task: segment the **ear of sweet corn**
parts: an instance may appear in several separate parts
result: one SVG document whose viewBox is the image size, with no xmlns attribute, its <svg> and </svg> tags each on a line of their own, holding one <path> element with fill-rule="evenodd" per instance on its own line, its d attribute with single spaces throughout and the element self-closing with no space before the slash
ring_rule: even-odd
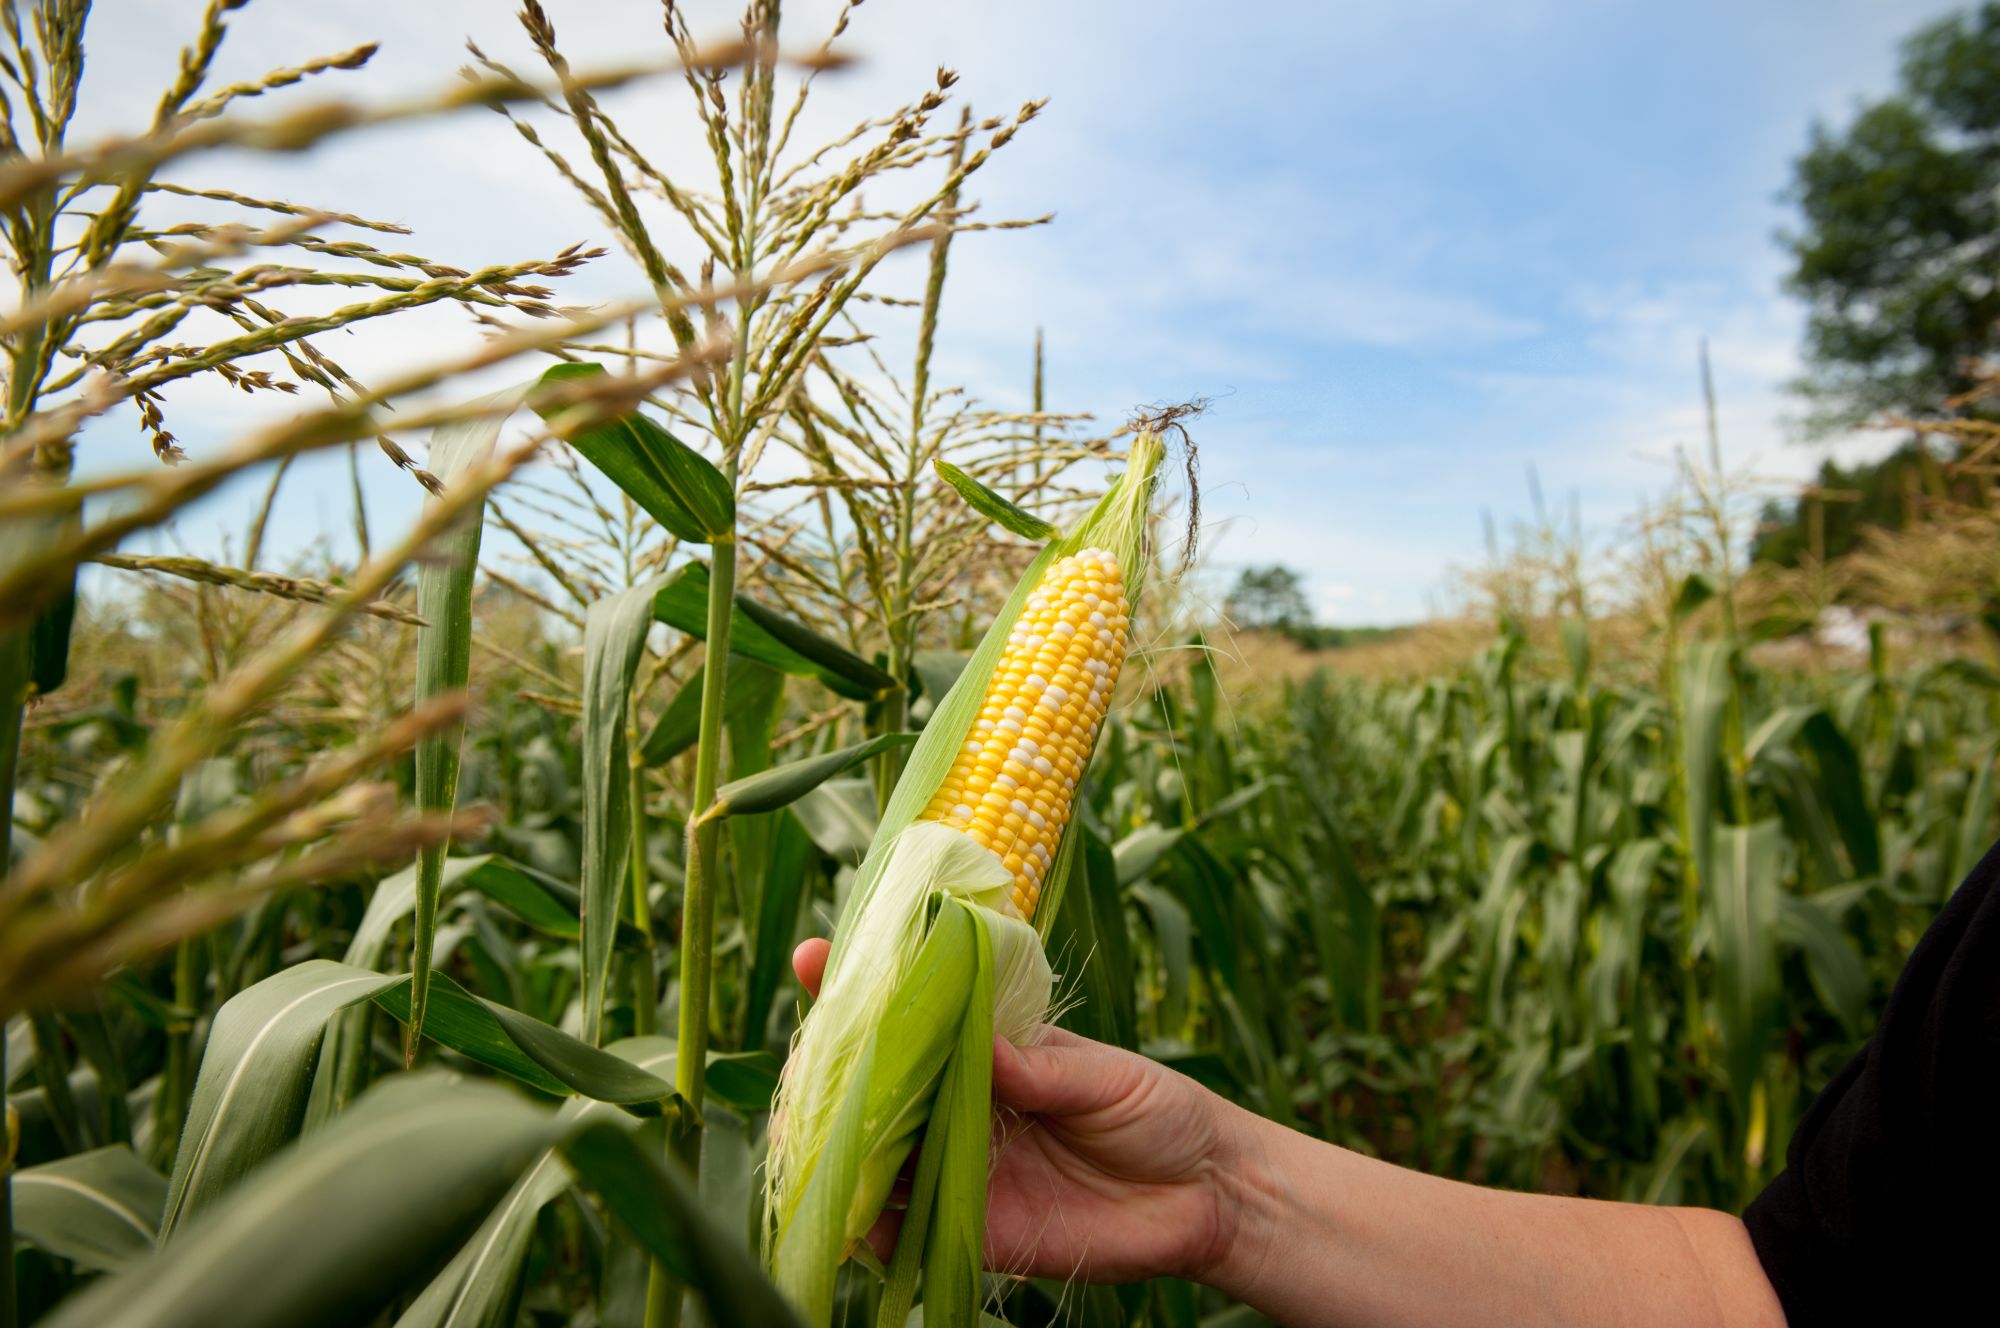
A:
<svg viewBox="0 0 2000 1328">
<path fill-rule="evenodd" d="M 1107 550 L 1091 547 L 1058 560 L 1043 574 L 1009 635 L 972 731 L 923 817 L 963 831 L 1000 857 L 1011 878 L 1010 902 L 1021 919 L 1031 921 L 1068 820 L 1076 786 L 1092 750 L 1126 652 L 1128 611 L 1119 559 Z"/>
<path fill-rule="evenodd" d="M 795 1040 L 774 1109 L 767 1178 L 766 1252 L 778 1283 L 812 1324 L 830 1322 L 835 1272 L 877 1218 L 899 1169 L 926 1124 L 946 1170 L 925 1202 L 949 1204 L 950 1212 L 920 1215 L 937 1236 L 932 1256 L 953 1266 L 924 1268 L 926 1324 L 973 1323 L 977 1313 L 990 1089 L 956 1093 L 945 1117 L 930 1117 L 940 1080 L 981 1086 L 987 1079 L 951 1070 L 964 1055 L 990 1056 L 990 1033 L 966 1049 L 968 1017 L 1017 1042 L 1031 1036 L 1046 1015 L 1054 981 L 1033 920 L 1047 924 L 1062 888 L 1072 804 L 1123 660 L 1155 473 L 1163 450 L 1154 434 L 1140 434 L 1125 473 L 1089 517 L 1037 557 L 927 725 L 886 807 L 838 923 L 821 992 Z M 905 1250 L 887 1304 L 914 1285 Z"/>
</svg>

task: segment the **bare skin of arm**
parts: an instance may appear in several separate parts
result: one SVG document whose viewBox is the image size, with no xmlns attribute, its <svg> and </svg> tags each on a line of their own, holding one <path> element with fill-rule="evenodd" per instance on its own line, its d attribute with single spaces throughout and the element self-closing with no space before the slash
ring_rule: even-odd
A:
<svg viewBox="0 0 2000 1328">
<path fill-rule="evenodd" d="M 1332 1146 L 1257 1117 L 1152 1060 L 1050 1028 L 1036 1047 L 995 1042 L 995 1101 L 1017 1119 L 995 1164 L 989 1196 L 986 1262 L 997 1271 L 1095 1283 L 1171 1275 L 1212 1285 L 1293 1328 L 1445 1328 L 1460 1325 L 1783 1328 L 1784 1316 L 1740 1220 L 1725 1213 L 1506 1192 L 1431 1177 Z M 817 939 L 799 946 L 793 962 L 805 987 L 816 991 L 828 948 Z M 893 1242 L 893 1218 L 876 1235 L 879 1244 Z"/>
</svg>

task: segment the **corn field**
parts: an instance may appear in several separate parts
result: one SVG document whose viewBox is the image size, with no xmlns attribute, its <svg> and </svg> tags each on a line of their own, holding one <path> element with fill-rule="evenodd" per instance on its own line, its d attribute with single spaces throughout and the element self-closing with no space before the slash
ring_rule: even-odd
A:
<svg viewBox="0 0 2000 1328">
<path fill-rule="evenodd" d="M 889 848 L 919 814 L 995 848 L 962 1021 L 930 1029 L 939 1060 L 848 1183 L 881 1206 L 917 1136 L 943 1214 L 983 1207 L 989 1101 L 974 1071 L 1008 1017 L 989 945 L 1026 945 L 1062 1027 L 1157 1058 L 1271 1119 L 1436 1174 L 1603 1197 L 1738 1208 L 1773 1175 L 1808 1098 L 1864 1040 L 1904 954 L 1993 836 L 2000 677 L 1964 658 L 1900 668 L 1882 637 L 1865 670 L 1761 666 L 1739 628 L 1727 540 L 1673 577 L 1643 665 L 1607 643 L 1627 626 L 1571 610 L 1500 619 L 1473 662 L 1395 684 L 1330 674 L 1226 683 L 1231 647 L 1175 570 L 1198 500 L 1186 410 L 1151 411 L 1118 428 L 1043 406 L 1009 413 L 931 380 L 953 246 L 1040 221 L 979 218 L 968 185 L 1042 110 L 985 118 L 952 103 L 952 72 L 826 143 L 793 140 L 850 19 L 802 38 L 755 0 L 729 43 L 700 45 L 674 5 L 649 67 L 576 71 L 539 3 L 519 15 L 532 70 L 476 49 L 470 79 L 395 106 L 308 99 L 365 49 L 218 88 L 209 69 L 239 2 L 206 5 L 152 123 L 88 148 L 64 139 L 85 79 L 86 3 L 0 4 L 9 44 L 0 206 L 18 291 L 0 325 L 9 385 L 0 443 L 0 773 L 13 809 L 0 832 L 1 1328 L 202 1325 L 1132 1324 L 1260 1323 L 1213 1292 L 1171 1280 L 1104 1288 L 1012 1277 L 921 1249 L 870 1271 L 837 1220 L 793 1263 L 770 1196 L 787 1194 L 773 1100 L 838 1141 L 840 1103 L 784 1077 L 787 1058 L 817 1054 L 791 951 L 866 911 Z M 447 114 L 505 116 L 529 164 L 589 202 L 605 242 L 473 271 L 388 247 L 388 222 L 173 183 L 175 168 L 219 149 L 271 153 Z M 259 550 L 293 459 L 326 450 L 425 495 L 409 530 L 356 533 L 357 557 L 277 568 Z M 431 304 L 457 308 L 488 335 L 476 348 L 369 383 L 344 370 L 321 343 Z M 265 486 L 236 564 L 120 549 L 240 475 Z M 170 430 L 175 384 L 201 374 L 287 407 L 221 448 L 184 449 Z M 651 78 L 685 86 L 685 122 L 713 160 L 686 180 L 598 97 Z M 161 466 L 78 477 L 79 430 L 100 416 L 142 429 Z M 624 264 L 630 298 L 573 308 L 559 292 L 582 265 Z M 1086 642 L 1048 679 L 1031 653 L 1080 622 Z M 910 918 L 958 914 L 919 894 Z"/>
</svg>

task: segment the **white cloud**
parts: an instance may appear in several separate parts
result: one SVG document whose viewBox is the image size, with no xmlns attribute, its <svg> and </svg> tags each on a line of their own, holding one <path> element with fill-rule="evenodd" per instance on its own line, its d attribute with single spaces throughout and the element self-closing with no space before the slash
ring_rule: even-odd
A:
<svg viewBox="0 0 2000 1328">
<path fill-rule="evenodd" d="M 1790 444 L 1784 383 L 1796 373 L 1797 315 L 1779 292 L 1774 191 L 1811 110 L 1834 113 L 1891 67 L 1890 38 L 1933 9 L 1832 0 L 1808 14 L 1764 10 L 1718 27 L 1721 0 L 1669 12 L 1485 3 L 1217 6 L 1025 0 L 1005 7 L 876 0 L 857 10 L 846 46 L 864 58 L 856 71 L 825 78 L 797 138 L 811 143 L 924 89 L 939 62 L 961 69 L 958 93 L 989 114 L 1047 93 L 1051 107 L 974 180 L 987 218 L 1059 212 L 1051 228 L 967 238 L 955 248 L 937 373 L 1003 405 L 1024 402 L 1034 328 L 1049 329 L 1051 404 L 1115 418 L 1138 403 L 1207 393 L 1220 399 L 1202 429 L 1218 560 L 1284 561 L 1306 570 L 1328 617 L 1408 617 L 1421 613 L 1448 565 L 1479 556 L 1481 510 L 1522 511 L 1531 464 L 1555 497 L 1576 488 L 1588 521 L 1606 527 L 1666 476 L 1659 459 L 1703 437 L 1694 348 L 1709 338 L 1728 453 L 1782 477 L 1806 473 L 1821 454 Z M 229 154 L 188 164 L 189 178 L 407 222 L 410 249 L 462 265 L 542 255 L 605 232 L 590 210 L 497 115 L 474 111 L 298 157 Z M 376 36 L 385 44 L 369 69 L 281 94 L 286 104 L 335 92 L 379 101 L 450 82 L 466 35 L 523 70 L 535 67 L 508 6 L 479 0 L 287 6 L 268 2 L 235 12 L 219 78 L 238 78 Z M 194 21 L 186 0 L 98 0 L 83 139 L 144 120 Z M 655 3 L 554 0 L 549 7 L 578 68 L 662 50 Z M 710 171 L 673 79 L 609 99 L 665 168 L 705 181 Z M 442 312 L 388 321 L 326 347 L 365 376 L 427 357 L 471 334 L 463 318 Z M 248 401 L 208 380 L 177 387 L 169 404 L 192 449 L 286 405 Z M 131 421 L 112 418 L 86 437 L 85 466 L 128 465 L 148 455 Z M 634 291 L 638 270 L 617 252 L 569 284 L 569 300 Z M 1760 76 L 1694 95 L 1666 86 L 1696 66 L 1749 67 Z M 795 45 L 817 40 L 832 0 L 796 0 L 786 10 Z M 412 507 L 407 480 L 370 459 L 389 517 Z M 883 277 L 908 293 L 922 282 L 920 256 L 893 258 Z M 736 4 L 696 5 L 697 29 L 727 36 Z M 906 355 L 911 319 L 882 316 L 884 354 Z M 234 497 L 214 503 L 216 529 L 239 527 Z M 1635 49 L 1658 61 L 1618 66 Z"/>
</svg>

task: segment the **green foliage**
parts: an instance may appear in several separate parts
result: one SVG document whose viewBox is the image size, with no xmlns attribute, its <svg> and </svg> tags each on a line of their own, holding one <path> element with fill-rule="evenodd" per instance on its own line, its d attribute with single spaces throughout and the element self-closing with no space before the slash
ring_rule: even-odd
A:
<svg viewBox="0 0 2000 1328">
<path fill-rule="evenodd" d="M 1884 411 L 1909 415 L 1927 413 L 1971 385 L 1965 362 L 1992 352 L 2000 297 L 1990 278 L 2000 229 L 2000 15 L 2000 4 L 1987 2 L 1918 31 L 1905 45 L 1898 93 L 1862 108 L 1844 128 L 1816 127 L 1809 148 L 1795 162 L 1793 190 L 1804 224 L 1784 240 L 1794 260 L 1787 284 L 1809 304 L 1807 385 L 1827 423 L 1853 422 Z"/>
<path fill-rule="evenodd" d="M 2000 721 L 1991 675 L 1970 667 L 1810 679 L 1764 672 L 1702 642 L 1680 663 L 1674 696 L 1602 678 L 1589 647 L 1543 659 L 1509 636 L 1459 674 L 1394 686 L 1322 678 L 1224 702 L 1205 664 L 1116 714 L 1082 793 L 1075 860 L 1047 930 L 1072 1029 L 1154 1054 L 1249 1107 L 1336 1141 L 1444 1174 L 1610 1197 L 1737 1206 L 1769 1177 L 1806 1099 L 1862 1041 L 1910 943 L 1993 832 L 1991 779 Z M 446 860 L 428 1036 L 457 1071 L 517 1084 L 559 1122 L 430 1256 L 444 1272 L 404 1278 L 416 1325 L 462 1297 L 468 1322 L 559 1304 L 617 1292 L 619 1248 L 658 1251 L 659 1229 L 638 1230 L 579 1183 L 566 1132 L 597 1122 L 629 1133 L 652 1167 L 671 1167 L 622 1099 L 656 1102 L 672 1069 L 672 1039 L 617 1040 L 634 1015 L 617 984 L 607 990 L 604 1054 L 557 1030 L 578 1027 L 577 891 L 516 863 L 487 855 Z M 187 1240 L 289 1154 L 367 1106 L 369 1081 L 400 1068 L 396 1045 L 366 1024 L 407 1015 L 408 980 L 382 968 L 414 906 L 414 870 L 373 885 L 291 897 L 200 947 L 198 1001 L 245 989 L 214 1021 L 184 1150 L 246 1149 L 241 1164 L 210 1161 Z M 793 1025 L 789 948 L 837 904 L 845 864 L 808 809 L 844 797 L 863 839 L 874 827 L 869 783 L 835 778 L 768 817 L 772 848 L 730 884 L 718 929 L 716 1045 L 706 1085 L 756 1165 L 774 1067 Z M 580 835 L 580 759 L 573 738 L 538 758 L 547 713 L 501 692 L 467 734 L 464 783 L 497 806 L 504 842 Z M 80 1165 L 108 1143 L 105 1078 L 82 1052 L 81 1015 L 63 1015 L 55 1038 L 74 1055 L 59 1104 L 26 1036 L 12 1040 L 25 1167 Z M 31 1180 L 19 1186 L 26 1265 L 81 1284 L 122 1247 L 97 1222 L 36 1207 Z M 110 1005 L 106 1024 L 142 1128 L 174 1012 L 135 991 Z M 1207 1293 L 1161 1285 L 1105 1294 L 1097 1321 L 1128 1323 L 1190 1295 L 1205 1314 L 1224 1308 Z M 1028 1285 L 1000 1304 L 1009 1323 L 1054 1323 L 1061 1290 Z M 715 1239 L 753 1229 L 749 1180 L 710 1211 Z M 773 771 L 850 746 L 829 732 L 779 741 Z M 712 1123 L 702 1185 L 731 1185 Z M 200 778 L 189 798 L 250 796 L 238 780 Z M 339 1111 L 315 1107 L 322 1077 L 350 1077 Z M 171 991 L 169 963 L 136 971 L 136 986 Z M 614 969 L 643 942 L 627 925 L 613 948 Z M 860 1313 L 859 1280 L 842 1277 L 835 1301 Z M 255 1047 L 256 1069 L 232 1076 L 233 1048 Z M 46 765 L 35 757 L 26 789 L 45 797 Z M 591 1056 L 633 1063 L 628 1085 Z M 791 679 L 791 714 L 818 705 Z M 295 964 L 303 948 L 349 964 Z M 656 835 L 688 808 L 654 811 Z M 1705 807 L 1706 836 L 1682 819 Z"/>
<path fill-rule="evenodd" d="M 123 1145 L 114 1145 L 58 1159 L 20 1172 L 12 1177 L 15 1231 L 24 1241 L 92 1271 L 109 1271 L 152 1251 L 157 1235 L 157 1218 L 166 1198 L 164 1181 Z"/>
<path fill-rule="evenodd" d="M 583 1029 L 586 1039 L 600 1042 L 606 988 L 610 975 L 612 942 L 628 888 L 630 838 L 633 828 L 629 772 L 628 715 L 634 681 L 653 620 L 653 603 L 662 578 L 655 578 L 594 602 L 588 610 L 585 624 L 582 735 L 584 850 L 582 869 L 582 943 Z"/>
<path fill-rule="evenodd" d="M 418 574 L 417 607 L 427 625 L 419 631 L 415 701 L 421 706 L 464 689 L 469 676 L 471 649 L 471 608 L 484 520 L 482 505 L 462 516 Z M 412 1014 L 406 1054 L 413 1059 L 424 1025 L 442 872 L 448 840 L 425 847 L 419 857 L 414 916 Z M 454 722 L 420 742 L 415 753 L 416 804 L 426 812 L 449 812 L 456 806 L 464 722 Z M 435 430 L 429 463 L 441 484 L 452 485 L 489 457 L 506 419 L 503 412 Z M 502 393 L 495 403 L 504 407 L 518 401 L 521 393 Z"/>
<path fill-rule="evenodd" d="M 981 515 L 1009 532 L 1034 541 L 1047 541 L 1061 534 L 1057 527 L 1028 512 L 953 464 L 941 458 L 935 458 L 932 464 L 936 473 L 952 487 L 965 502 Z"/>
<path fill-rule="evenodd" d="M 732 654 L 762 663 L 789 675 L 815 678 L 837 694 L 853 699 L 874 700 L 896 689 L 895 678 L 826 637 L 744 595 L 735 598 L 729 637 Z M 655 619 L 699 639 L 705 639 L 707 601 L 710 584 L 709 570 L 699 562 L 689 562 L 668 575 L 657 591 L 653 608 Z"/>
<path fill-rule="evenodd" d="M 1282 565 L 1275 565 L 1244 568 L 1226 599 L 1225 610 L 1230 620 L 1238 627 L 1251 630 L 1273 630 L 1287 633 L 1308 630 L 1313 626 L 1313 613 L 1304 592 L 1304 582 L 1299 573 Z"/>
<path fill-rule="evenodd" d="M 1340 626 L 1316 623 L 1305 589 L 1305 579 L 1294 570 L 1279 564 L 1243 569 L 1225 602 L 1225 614 L 1231 625 L 1239 630 L 1273 632 L 1308 650 L 1328 650 L 1389 640 L 1405 633 L 1404 627 Z"/>
<path fill-rule="evenodd" d="M 919 767 L 949 752 L 978 698 L 951 689 L 1015 577 L 1049 529 L 1001 489 L 1066 517 L 1092 500 L 1061 477 L 1076 449 L 1052 416 L 982 418 L 928 382 L 948 236 L 935 235 L 914 381 L 896 405 L 839 366 L 861 282 L 1030 117 L 938 129 L 950 76 L 838 148 L 786 164 L 773 5 L 749 9 L 750 67 L 690 79 L 719 194 L 690 193 L 654 167 L 561 58 L 545 12 L 523 11 L 574 156 L 519 121 L 635 253 L 659 305 L 565 319 L 520 277 L 565 275 L 583 255 L 463 273 L 370 249 L 366 264 L 425 269 L 335 317 L 242 314 L 244 335 L 168 355 L 152 300 L 100 279 L 128 254 L 169 301 L 240 317 L 231 256 L 165 261 L 135 211 L 190 113 L 205 127 L 246 84 L 194 102 L 233 5 L 212 5 L 159 127 L 125 158 L 62 155 L 63 110 L 38 162 L 8 176 L 20 301 L 7 412 L 38 485 L 0 486 L 0 783 L 14 812 L 0 832 L 0 992 L 9 998 L 0 1091 L 19 1140 L 0 1213 L 0 1321 L 49 1324 L 663 1324 L 692 1296 L 704 1323 L 793 1321 L 752 1251 L 775 1089 L 801 1006 L 789 953 L 849 904 L 871 839 L 917 815 L 917 793 L 886 797 L 914 732 Z M 1900 677 L 1880 646 L 1866 675 L 1801 678 L 1759 671 L 1730 643 L 1695 641 L 1656 687 L 1608 682 L 1578 596 L 1550 660 L 1509 629 L 1468 669 L 1388 687 L 1317 678 L 1268 697 L 1228 697 L 1198 646 L 1185 673 L 1128 685 L 1087 778 L 1039 915 L 1073 1030 L 1147 1052 L 1269 1118 L 1442 1174 L 1650 1201 L 1738 1205 L 1770 1175 L 1807 1097 L 1860 1044 L 1909 944 L 1992 837 L 2000 681 L 1971 663 Z M 1963 348 L 1984 348 L 2000 109 L 2000 5 L 1913 41 L 1904 92 L 1802 160 L 1798 287 L 1812 299 L 1824 387 L 1846 404 L 1932 401 Z M 260 437 L 264 461 L 431 422 L 439 492 L 406 539 L 325 582 L 173 559 L 144 566 L 194 583 L 185 601 L 150 590 L 108 616 L 64 597 L 78 560 L 161 522 L 241 469 L 234 461 L 119 477 L 86 522 L 56 407 L 76 405 L 84 377 L 53 378 L 45 346 L 103 368 L 171 457 L 158 388 L 269 351 L 338 401 Z M 886 1078 L 936 1083 L 947 1130 L 916 1171 L 917 1233 L 881 1288 L 842 1261 L 854 1174 L 886 1193 L 915 1135 L 885 1096 L 852 1094 L 812 1199 L 810 1302 L 818 1317 L 899 1319 L 919 1280 L 1019 1325 L 1239 1322 L 1215 1294 L 1175 1282 L 1083 1290 L 979 1277 L 990 1009 L 959 1010 L 911 982 L 902 1019 L 930 1035 L 875 1041 Z M 510 455 L 480 463 L 501 424 L 489 404 L 427 405 L 455 365 L 424 366 L 370 392 L 303 338 L 441 298 L 556 322 L 508 347 L 631 360 L 631 374 L 564 363 L 529 395 L 591 467 L 568 508 Z M 1297 576 L 1279 566 L 1245 572 L 1231 611 L 1313 647 L 1377 635 L 1315 626 Z M 880 235 L 853 201 L 874 174 L 949 162 L 938 189 Z M 927 975 L 958 994 L 991 940 L 952 911 Z M 553 581 L 524 587 L 476 556 L 484 510 Z M 670 261 L 633 200 L 633 176 L 690 230 L 692 263 Z M 1668 582 L 1672 632 L 1734 586 L 1679 567 Z M 75 90 L 81 27 L 38 30 L 49 87 Z M 817 490 L 796 508 L 756 459 L 789 448 Z M 476 707 L 397 719 L 415 679 L 419 702 L 469 690 Z M 559 528 L 540 543 L 498 507 L 519 500 Z M 302 146 L 341 117 L 273 122 Z M 57 237 L 75 226 L 77 262 L 52 286 Z M 542 99 L 511 73 L 477 100 Z M 640 346 L 654 315 L 673 335 L 671 355 Z M 632 345 L 602 345 L 602 329 L 631 317 Z"/>
<path fill-rule="evenodd" d="M 568 442 L 671 534 L 684 542 L 709 544 L 731 535 L 736 512 L 731 485 L 714 464 L 641 412 L 635 411 L 581 429 L 565 429 L 562 409 L 543 409 L 542 414 Z M 570 363 L 553 367 L 542 376 L 544 385 L 593 380 L 606 373 L 600 364 Z"/>
<path fill-rule="evenodd" d="M 1912 441 L 1877 461 L 1844 465 L 1830 458 L 1823 462 L 1814 484 L 1819 493 L 1807 493 L 1791 500 L 1770 500 L 1764 505 L 1751 551 L 1751 558 L 1781 566 L 1798 566 L 1809 557 L 1831 560 L 1863 549 L 1867 529 L 1901 530 L 1910 522 L 1913 494 L 1933 496 L 1967 487 L 1949 482 L 1927 444 Z M 1954 496 L 1972 498 L 1968 491 Z"/>
<path fill-rule="evenodd" d="M 1860 1045 L 1910 945 L 1995 829 L 1990 787 L 1996 693 L 1961 670 L 1825 679 L 1762 673 L 1715 643 L 1690 647 L 1674 697 L 1575 675 L 1550 658 L 1530 677 L 1520 643 L 1504 639 L 1464 673 L 1400 687 L 1312 678 L 1239 729 L 1228 777 L 1275 776 L 1266 795 L 1172 846 L 1130 890 L 1141 957 L 1141 1039 L 1213 1050 L 1235 1091 L 1281 1119 L 1287 1107 L 1327 1136 L 1442 1174 L 1617 1198 L 1740 1206 L 1771 1177 L 1806 1099 Z M 1180 814 L 1147 787 L 1149 766 L 1194 784 L 1205 779 L 1183 742 L 1172 765 L 1128 740 L 1113 800 L 1170 825 Z M 1192 956 L 1176 918 L 1194 918 Z M 1969 793 L 1979 830 L 1963 834 Z"/>
</svg>

